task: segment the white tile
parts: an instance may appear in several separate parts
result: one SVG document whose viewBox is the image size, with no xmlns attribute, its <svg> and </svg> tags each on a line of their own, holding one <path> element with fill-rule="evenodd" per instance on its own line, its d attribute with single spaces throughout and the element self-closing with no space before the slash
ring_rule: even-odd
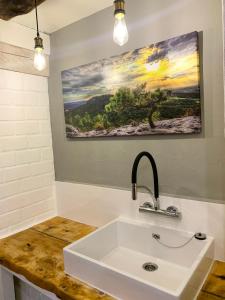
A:
<svg viewBox="0 0 225 300">
<path fill-rule="evenodd" d="M 0 150 L 5 151 L 17 150 L 26 149 L 28 145 L 28 142 L 27 137 L 22 136 L 20 137 L 13 136 L 11 137 L 1 138 L 0 141 Z"/>
<path fill-rule="evenodd" d="M 15 211 L 11 212 L 7 214 L 1 215 L 0 218 L 0 230 L 4 229 L 12 225 L 20 222 L 21 218 L 20 212 L 18 211 Z"/>
<path fill-rule="evenodd" d="M 48 94 L 48 83 L 47 78 L 4 70 L 0 70 L 0 173 L 0 236 L 4 236 L 26 227 L 30 226 L 39 220 L 43 220 L 55 214 L 54 170 L 53 164 L 52 145 L 52 139 L 50 127 L 49 99 Z M 42 206 L 36 205 L 38 202 Z"/>
<path fill-rule="evenodd" d="M 28 120 L 47 120 L 49 117 L 49 109 L 43 106 L 37 107 L 38 106 L 34 106 L 32 107 L 26 107 L 25 112 L 25 118 Z"/>
<path fill-rule="evenodd" d="M 7 89 L 0 89 L 0 105 L 13 105 L 17 99 L 20 99 L 21 93 L 22 92 L 18 91 Z"/>
<path fill-rule="evenodd" d="M 28 192 L 20 194 L 15 195 L 11 197 L 1 200 L 0 211 L 0 215 L 28 206 L 30 206 L 38 202 L 51 199 L 53 198 L 53 189 L 50 185 L 49 187 L 43 188 Z"/>
<path fill-rule="evenodd" d="M 0 167 L 9 167 L 15 165 L 15 153 L 13 152 L 2 152 L 4 153 L 0 153 Z"/>
<path fill-rule="evenodd" d="M 40 129 L 39 124 L 37 121 L 29 121 L 25 120 L 27 121 L 23 121 L 15 123 L 15 134 L 18 135 L 25 135 L 38 134 L 40 133 Z"/>
<path fill-rule="evenodd" d="M 36 204 L 30 206 L 26 206 L 26 207 L 21 209 L 21 216 L 22 220 L 26 220 L 28 218 L 34 217 L 42 214 L 43 213 L 48 211 L 51 210 L 52 207 L 51 202 L 53 201 L 45 200 L 37 203 L 34 203 Z"/>
<path fill-rule="evenodd" d="M 52 143 L 51 136 L 52 135 L 38 135 L 36 136 L 32 136 L 28 137 L 28 147 L 31 148 L 38 148 L 51 146 L 51 141 Z"/>
<path fill-rule="evenodd" d="M 25 118 L 25 113 L 24 109 L 20 107 L 2 106 L 1 105 L 0 114 L 0 121 L 9 121 L 20 120 L 24 120 Z"/>
<path fill-rule="evenodd" d="M 14 135 L 15 131 L 15 126 L 14 122 L 7 122 L 1 121 L 0 126 L 0 136 L 10 136 Z"/>
<path fill-rule="evenodd" d="M 53 161 L 53 152 L 52 148 L 46 148 L 42 150 L 41 159 L 42 161 L 49 160 Z"/>
<path fill-rule="evenodd" d="M 0 199 L 3 199 L 11 196 L 16 194 L 20 192 L 21 188 L 20 183 L 16 182 L 10 182 L 12 183 L 0 184 Z"/>
<path fill-rule="evenodd" d="M 40 130 L 41 134 L 51 134 L 51 125 L 50 120 L 46 121 L 40 121 Z"/>
<path fill-rule="evenodd" d="M 3 89 L 20 90 L 24 89 L 23 88 L 23 74 L 21 73 L 5 70 L 0 69 L 0 79 L 1 77 L 0 84 L 0 90 L 1 88 Z"/>
<path fill-rule="evenodd" d="M 30 165 L 31 171 L 31 176 L 39 175 L 42 174 L 49 173 L 53 172 L 53 163 L 48 161 L 47 162 L 43 162 L 35 163 Z"/>
<path fill-rule="evenodd" d="M 38 104 L 41 106 L 45 106 L 49 107 L 49 96 L 47 92 L 40 92 L 42 93 L 38 93 Z"/>
<path fill-rule="evenodd" d="M 28 165 L 24 165 L 26 166 L 19 166 L 7 168 L 5 168 L 3 174 L 3 178 L 4 182 L 8 182 L 18 180 L 24 178 L 30 177 L 31 175 L 31 167 Z"/>
<path fill-rule="evenodd" d="M 39 102 L 39 93 L 36 92 L 20 91 L 20 93 L 17 98 L 16 96 L 14 100 L 13 98 L 13 104 L 17 106 L 38 106 Z"/>
<path fill-rule="evenodd" d="M 37 149 L 33 150 L 28 150 L 16 151 L 15 154 L 15 161 L 17 165 L 30 163 L 35 162 L 37 162 L 41 160 L 41 150 Z"/>
<path fill-rule="evenodd" d="M 47 78 L 39 76 L 34 75 L 24 74 L 23 79 L 23 87 L 25 91 L 35 91 L 44 92 L 48 92 L 48 83 Z"/>
<path fill-rule="evenodd" d="M 20 192 L 30 191 L 36 189 L 42 188 L 48 186 L 52 186 L 53 184 L 54 178 L 54 174 L 45 174 L 43 175 L 32 177 L 25 179 L 21 180 L 21 187 Z"/>
<path fill-rule="evenodd" d="M 3 181 L 3 169 L 0 168 L 0 183 L 4 182 Z"/>
</svg>

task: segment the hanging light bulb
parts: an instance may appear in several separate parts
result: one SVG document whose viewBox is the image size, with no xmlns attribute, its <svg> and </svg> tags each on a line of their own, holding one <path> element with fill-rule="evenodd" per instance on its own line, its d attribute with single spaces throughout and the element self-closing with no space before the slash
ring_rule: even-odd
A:
<svg viewBox="0 0 225 300">
<path fill-rule="evenodd" d="M 35 5 L 36 19 L 37 31 L 37 35 L 34 40 L 35 40 L 35 46 L 34 63 L 34 67 L 39 71 L 41 71 L 45 69 L 46 65 L 46 59 L 44 53 L 43 40 L 40 36 L 39 31 L 38 18 L 37 11 L 37 7 L 36 0 L 35 1 Z"/>
<path fill-rule="evenodd" d="M 35 46 L 34 63 L 34 67 L 39 71 L 41 71 L 45 69 L 46 65 L 46 61 L 44 53 L 43 42 L 42 37 L 41 39 L 38 35 L 35 39 Z"/>
<path fill-rule="evenodd" d="M 114 42 L 121 46 L 122 46 L 127 43 L 129 37 L 125 19 L 125 1 L 123 0 L 116 0 L 114 1 L 115 7 L 115 13 L 114 11 L 115 18 L 115 22 L 113 36 Z"/>
</svg>

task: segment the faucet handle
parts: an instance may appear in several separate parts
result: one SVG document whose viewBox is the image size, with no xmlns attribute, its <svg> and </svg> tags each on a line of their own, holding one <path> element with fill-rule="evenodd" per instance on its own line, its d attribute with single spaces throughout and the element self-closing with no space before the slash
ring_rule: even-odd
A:
<svg viewBox="0 0 225 300">
<path fill-rule="evenodd" d="M 167 207 L 166 211 L 170 213 L 174 213 L 174 214 L 178 212 L 178 209 L 174 206 L 170 206 L 168 207 Z"/>
<path fill-rule="evenodd" d="M 169 206 L 168 208 L 167 206 L 166 212 L 171 215 L 178 216 L 178 217 L 181 216 L 181 213 L 179 212 L 177 207 L 173 206 Z"/>
<path fill-rule="evenodd" d="M 148 202 L 144 202 L 146 203 L 143 203 L 142 207 L 144 208 L 148 208 L 152 209 L 153 207 L 152 203 Z"/>
</svg>

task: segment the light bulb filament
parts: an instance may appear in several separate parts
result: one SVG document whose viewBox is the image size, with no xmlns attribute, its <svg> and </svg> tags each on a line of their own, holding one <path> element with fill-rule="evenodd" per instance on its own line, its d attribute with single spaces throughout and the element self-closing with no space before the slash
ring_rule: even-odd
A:
<svg viewBox="0 0 225 300">
<path fill-rule="evenodd" d="M 128 37 L 128 32 L 125 19 L 125 14 L 120 12 L 115 15 L 115 22 L 113 36 L 114 42 L 121 46 L 122 46 L 127 43 L 129 36 Z"/>
<path fill-rule="evenodd" d="M 45 69 L 46 65 L 46 61 L 43 49 L 44 48 L 38 47 L 35 48 L 34 61 L 34 67 L 39 71 L 43 71 Z"/>
</svg>

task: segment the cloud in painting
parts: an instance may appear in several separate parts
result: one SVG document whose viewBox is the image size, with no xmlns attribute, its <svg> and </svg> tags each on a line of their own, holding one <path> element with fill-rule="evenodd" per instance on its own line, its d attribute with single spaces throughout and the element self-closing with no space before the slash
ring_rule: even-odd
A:
<svg viewBox="0 0 225 300">
<path fill-rule="evenodd" d="M 107 94 L 114 94 L 118 88 L 124 86 L 132 88 L 142 83 L 146 83 L 149 90 L 153 90 L 157 88 L 167 88 L 171 89 L 184 88 L 188 86 L 199 85 L 199 72 L 198 43 L 198 32 L 187 34 L 132 51 L 124 53 L 120 55 L 92 63 L 70 69 L 62 72 L 62 79 L 64 102 L 71 102 L 83 100 L 88 100 L 96 96 Z"/>
<path fill-rule="evenodd" d="M 166 58 L 166 56 L 168 53 L 169 52 L 165 49 L 158 49 L 155 53 L 148 57 L 148 58 L 147 62 L 150 63 L 161 60 L 162 59 Z"/>
</svg>

